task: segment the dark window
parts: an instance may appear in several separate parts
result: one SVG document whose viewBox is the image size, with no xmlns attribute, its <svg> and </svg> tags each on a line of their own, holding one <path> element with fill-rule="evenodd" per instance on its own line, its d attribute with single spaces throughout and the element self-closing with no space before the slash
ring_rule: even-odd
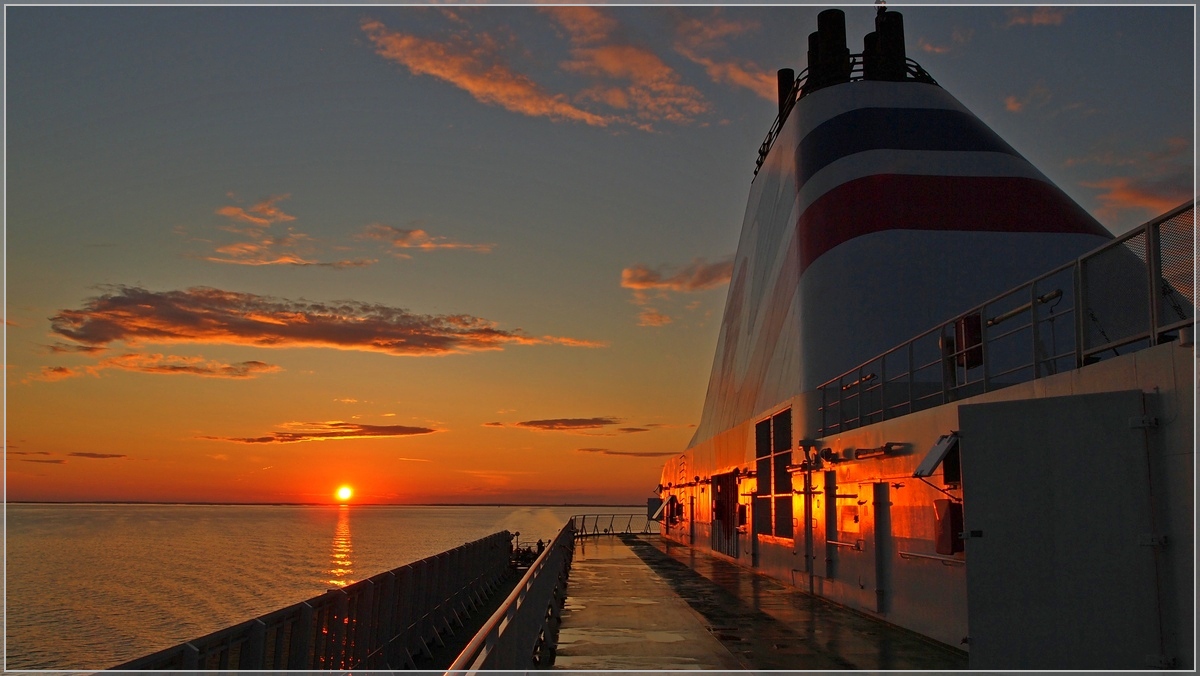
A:
<svg viewBox="0 0 1200 676">
<path fill-rule="evenodd" d="M 788 538 L 793 537 L 792 510 L 792 496 L 775 497 L 775 536 Z"/>
<path fill-rule="evenodd" d="M 955 445 L 942 461 L 943 477 L 943 483 L 947 485 L 956 485 L 961 483 L 961 479 L 960 456 L 959 445 Z"/>
<path fill-rule="evenodd" d="M 757 459 L 771 454 L 771 421 L 768 419 L 757 423 L 755 427 L 755 452 Z"/>
<path fill-rule="evenodd" d="M 792 480 L 787 468 L 792 462 L 791 411 L 787 409 L 755 424 L 755 451 L 756 457 L 757 499 L 754 504 L 755 514 L 755 532 L 789 538 L 793 536 L 792 519 Z"/>
</svg>

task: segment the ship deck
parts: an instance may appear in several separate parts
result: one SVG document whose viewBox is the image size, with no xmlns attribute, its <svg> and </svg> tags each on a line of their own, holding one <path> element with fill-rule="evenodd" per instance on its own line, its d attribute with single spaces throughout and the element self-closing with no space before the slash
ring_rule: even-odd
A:
<svg viewBox="0 0 1200 676">
<path fill-rule="evenodd" d="M 803 670 L 846 669 L 948 670 L 968 668 L 967 653 L 828 602 L 713 555 L 652 536 L 612 536 L 581 540 L 576 546 L 554 668 L 578 670 L 682 670 L 686 669 Z"/>
</svg>

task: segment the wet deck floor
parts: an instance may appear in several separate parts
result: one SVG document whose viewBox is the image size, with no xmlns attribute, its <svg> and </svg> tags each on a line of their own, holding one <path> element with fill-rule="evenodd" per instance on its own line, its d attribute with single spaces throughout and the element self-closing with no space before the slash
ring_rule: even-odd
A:
<svg viewBox="0 0 1200 676">
<path fill-rule="evenodd" d="M 652 537 L 601 537 L 577 544 L 555 664 L 556 668 L 581 670 L 588 669 L 833 670 L 856 669 L 954 670 L 967 668 L 967 654 L 799 591 L 773 579 L 696 550 Z"/>
</svg>

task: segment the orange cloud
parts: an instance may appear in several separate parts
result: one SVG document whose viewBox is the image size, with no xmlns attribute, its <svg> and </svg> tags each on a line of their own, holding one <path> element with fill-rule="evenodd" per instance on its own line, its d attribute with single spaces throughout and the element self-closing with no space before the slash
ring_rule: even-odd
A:
<svg viewBox="0 0 1200 676">
<path fill-rule="evenodd" d="M 500 106 L 510 111 L 534 117 L 545 117 L 555 121 L 573 121 L 603 128 L 617 120 L 611 117 L 595 114 L 576 107 L 563 95 L 549 93 L 526 76 L 514 71 L 487 48 L 484 41 L 469 43 L 463 40 L 438 42 L 391 30 L 377 20 L 364 20 L 360 26 L 380 56 L 403 66 L 415 75 L 430 75 L 460 88 L 482 103 Z"/>
<path fill-rule="evenodd" d="M 249 361 L 230 364 L 198 357 L 188 357 L 171 355 L 127 353 L 102 360 L 95 364 L 73 369 L 60 366 L 44 367 L 39 375 L 31 376 L 28 380 L 55 381 L 83 375 L 98 376 L 101 371 L 110 369 L 159 374 L 181 374 L 220 378 L 253 378 L 261 374 L 282 371 L 281 367 L 259 361 Z"/>
<path fill-rule="evenodd" d="M 1154 216 L 1178 206 L 1190 197 L 1190 186 L 1183 183 L 1191 177 L 1182 175 L 1158 181 L 1141 180 L 1129 177 L 1116 177 L 1090 182 L 1081 182 L 1081 186 L 1104 191 L 1096 196 L 1103 206 L 1095 212 L 1097 217 L 1102 221 L 1117 219 L 1123 212 L 1131 210 L 1144 212 L 1146 216 Z"/>
<path fill-rule="evenodd" d="M 496 246 L 493 244 L 472 244 L 457 242 L 442 236 L 430 236 L 424 229 L 403 229 L 376 223 L 367 226 L 357 238 L 386 242 L 396 249 L 462 249 L 484 253 L 488 253 Z"/>
<path fill-rule="evenodd" d="M 610 417 L 594 417 L 592 418 L 573 418 L 533 420 L 515 423 L 511 426 L 544 431 L 571 431 L 589 429 L 597 429 L 607 426 L 618 424 L 621 419 Z"/>
<path fill-rule="evenodd" d="M 341 268 L 363 267 L 376 263 L 374 259 L 350 259 L 331 262 L 322 262 L 311 257 L 317 248 L 313 239 L 304 233 L 294 231 L 289 227 L 286 233 L 270 235 L 267 231 L 273 223 L 294 221 L 295 217 L 285 213 L 277 206 L 277 202 L 287 199 L 291 195 L 275 195 L 246 209 L 235 206 L 225 206 L 215 212 L 237 222 L 218 226 L 221 230 L 239 235 L 243 240 L 217 246 L 213 254 L 201 256 L 203 260 L 217 263 L 256 266 L 281 265 Z"/>
<path fill-rule="evenodd" d="M 560 65 L 566 71 L 588 76 L 613 80 L 627 80 L 630 84 L 622 88 L 624 96 L 621 100 L 627 103 L 637 118 L 648 121 L 666 121 L 676 123 L 688 123 L 711 108 L 700 92 L 693 87 L 681 83 L 679 75 L 650 50 L 631 45 L 610 44 L 606 45 L 571 49 L 572 59 Z M 606 100 L 614 100 L 611 91 Z"/>
<path fill-rule="evenodd" d="M 635 457 L 663 457 L 676 455 L 676 452 L 653 452 L 631 451 L 622 451 L 603 448 L 577 448 L 576 452 L 600 454 L 612 456 Z"/>
<path fill-rule="evenodd" d="M 376 438 L 389 438 L 429 434 L 439 431 L 431 428 L 394 425 L 385 426 L 356 424 L 338 421 L 328 422 L 290 422 L 278 426 L 286 430 L 273 432 L 268 435 L 257 437 L 234 437 L 200 436 L 201 439 L 249 444 L 282 443 L 296 443 L 314 441 L 342 440 Z"/>
<path fill-rule="evenodd" d="M 649 307 L 645 307 L 638 314 L 638 326 L 654 326 L 652 327 L 663 326 L 672 323 L 673 319 L 671 316 L 664 314 L 653 308 Z"/>
<path fill-rule="evenodd" d="M 696 258 L 689 264 L 677 270 L 666 268 L 655 270 L 644 264 L 636 264 L 622 270 L 621 287 L 637 290 L 666 290 L 678 292 L 696 292 L 720 286 L 729 282 L 732 274 L 733 264 L 732 257 L 710 263 L 701 258 Z"/>
<path fill-rule="evenodd" d="M 1027 107 L 1041 108 L 1048 104 L 1052 98 L 1052 94 L 1043 82 L 1038 82 L 1023 96 L 1010 95 L 1005 98 L 1005 107 L 1009 112 L 1018 113 L 1023 112 Z"/>
<path fill-rule="evenodd" d="M 680 76 L 649 49 L 613 40 L 613 34 L 618 27 L 617 21 L 595 7 L 557 7 L 541 9 L 567 31 L 572 42 L 571 59 L 561 64 L 563 70 L 602 80 L 579 95 L 580 99 L 600 102 L 615 108 L 632 111 L 634 117 L 642 121 L 639 128 L 650 130 L 649 122 L 666 121 L 681 124 L 691 122 L 696 116 L 708 111 L 710 107 L 698 90 L 681 82 Z M 613 84 L 614 80 L 628 83 Z"/>
<path fill-rule="evenodd" d="M 539 10 L 549 15 L 563 27 L 570 35 L 572 40 L 579 44 L 590 44 L 605 41 L 618 26 L 617 21 L 594 7 L 582 6 L 562 6 L 558 7 L 544 7 Z"/>
<path fill-rule="evenodd" d="M 918 39 L 918 47 L 927 53 L 940 54 L 948 53 L 952 49 L 948 46 L 943 46 L 935 45 L 931 43 L 923 37 Z"/>
<path fill-rule="evenodd" d="M 285 194 L 272 196 L 246 209 L 231 205 L 222 207 L 216 210 L 216 213 L 231 219 L 263 226 L 267 226 L 276 222 L 283 222 L 292 221 L 296 218 L 284 212 L 275 205 L 291 196 Z"/>
<path fill-rule="evenodd" d="M 74 452 L 66 454 L 70 457 L 80 457 L 92 459 L 119 459 L 128 457 L 127 455 L 121 454 L 93 453 L 95 452 Z"/>
<path fill-rule="evenodd" d="M 329 303 L 290 300 L 204 287 L 176 291 L 156 292 L 136 287 L 116 286 L 103 295 L 89 298 L 81 309 L 63 310 L 51 318 L 51 328 L 56 334 L 84 345 L 103 346 L 119 340 L 128 344 L 149 343 L 200 343 L 246 345 L 276 348 L 299 347 L 321 347 L 411 356 L 441 355 L 486 350 L 498 350 L 510 344 L 550 344 L 599 346 L 575 339 L 550 336 L 536 337 L 519 330 L 500 330 L 493 321 L 467 315 L 421 315 L 390 306 L 349 301 Z"/>
<path fill-rule="evenodd" d="M 758 29 L 757 22 L 743 22 L 728 20 L 715 13 L 707 17 L 690 17 L 678 22 L 675 50 L 688 59 L 704 67 L 711 80 L 719 84 L 727 84 L 748 89 L 766 100 L 775 101 L 777 96 L 777 78 L 776 73 L 745 60 L 717 60 L 710 53 L 723 49 L 727 39 Z"/>
<path fill-rule="evenodd" d="M 1030 10 L 1015 8 L 1007 10 L 1008 20 L 1004 27 L 1009 27 L 1023 25 L 1038 26 L 1061 25 L 1071 10 L 1059 7 L 1037 7 Z"/>
</svg>

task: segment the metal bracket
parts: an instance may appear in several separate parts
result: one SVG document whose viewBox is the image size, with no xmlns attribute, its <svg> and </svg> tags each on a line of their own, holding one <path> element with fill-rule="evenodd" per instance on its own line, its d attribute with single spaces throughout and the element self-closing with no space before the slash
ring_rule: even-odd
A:
<svg viewBox="0 0 1200 676">
<path fill-rule="evenodd" d="M 1156 429 L 1158 426 L 1158 419 L 1153 416 L 1146 415 L 1129 418 L 1129 427 L 1133 429 Z"/>
</svg>

